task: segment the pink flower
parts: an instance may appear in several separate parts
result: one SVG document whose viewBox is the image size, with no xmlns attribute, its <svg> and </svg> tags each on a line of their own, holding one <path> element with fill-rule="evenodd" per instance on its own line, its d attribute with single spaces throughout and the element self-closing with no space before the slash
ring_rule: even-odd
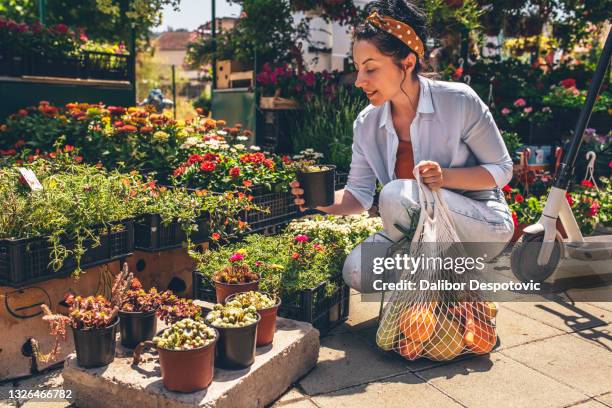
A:
<svg viewBox="0 0 612 408">
<path fill-rule="evenodd" d="M 531 107 L 525 107 L 523 110 L 524 113 L 528 113 L 527 114 L 532 112 L 533 108 Z"/>
<path fill-rule="evenodd" d="M 301 79 L 305 84 L 306 86 L 311 87 L 315 84 L 316 80 L 316 77 L 314 73 L 309 71 L 303 74 Z"/>
<path fill-rule="evenodd" d="M 611 169 L 612 169 L 612 161 L 610 161 L 609 164 L 608 164 Z"/>
<path fill-rule="evenodd" d="M 295 239 L 298 242 L 307 242 L 309 239 L 309 237 L 305 235 L 301 234 L 300 234 L 296 236 Z"/>
<path fill-rule="evenodd" d="M 256 267 L 258 267 L 264 264 L 263 263 L 262 261 L 256 261 L 255 264 Z"/>
<path fill-rule="evenodd" d="M 240 253 L 233 253 L 229 259 L 229 261 L 233 263 L 239 261 L 244 260 L 244 255 Z"/>
<path fill-rule="evenodd" d="M 518 98 L 520 99 L 515 100 L 513 104 L 516 107 L 524 107 L 526 105 L 526 101 L 522 98 Z"/>
<path fill-rule="evenodd" d="M 501 110 L 501 114 L 505 116 L 509 114 L 511 113 L 509 112 L 511 112 L 509 108 L 505 107 Z"/>
</svg>

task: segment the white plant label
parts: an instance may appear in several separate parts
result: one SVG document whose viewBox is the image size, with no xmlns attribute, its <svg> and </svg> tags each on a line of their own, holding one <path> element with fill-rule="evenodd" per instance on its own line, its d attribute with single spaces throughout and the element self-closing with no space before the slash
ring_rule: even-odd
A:
<svg viewBox="0 0 612 408">
<path fill-rule="evenodd" d="M 25 181 L 32 191 L 38 191 L 43 189 L 43 187 L 39 180 L 37 178 L 35 174 L 31 169 L 27 169 L 22 167 L 19 167 L 18 169 L 22 176 Z"/>
</svg>

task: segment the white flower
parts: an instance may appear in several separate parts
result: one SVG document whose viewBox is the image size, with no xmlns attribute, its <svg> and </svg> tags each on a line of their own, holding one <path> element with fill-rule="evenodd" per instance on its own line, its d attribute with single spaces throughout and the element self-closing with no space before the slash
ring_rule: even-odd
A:
<svg viewBox="0 0 612 408">
<path fill-rule="evenodd" d="M 227 135 L 227 132 L 222 130 L 220 130 L 216 132 L 218 133 L 216 134 L 223 136 Z"/>
<path fill-rule="evenodd" d="M 224 150 L 228 150 L 230 146 L 227 144 L 223 144 L 219 146 L 220 148 L 220 149 Z"/>
<path fill-rule="evenodd" d="M 244 141 L 248 140 L 248 137 L 244 136 L 237 136 L 237 140 L 240 141 Z"/>
<path fill-rule="evenodd" d="M 237 144 L 233 146 L 238 150 L 244 150 L 245 148 L 246 147 L 242 144 Z"/>
<path fill-rule="evenodd" d="M 314 149 L 312 148 L 308 148 L 303 151 L 306 153 L 314 153 Z"/>
<path fill-rule="evenodd" d="M 315 159 L 319 158 L 323 158 L 324 156 L 324 154 L 322 153 L 314 153 L 314 157 Z"/>
<path fill-rule="evenodd" d="M 293 159 L 298 160 L 302 159 L 305 157 L 302 155 L 295 155 L 294 154 Z"/>
<path fill-rule="evenodd" d="M 232 146 L 230 149 L 230 152 L 235 153 L 238 151 L 234 148 Z"/>
<path fill-rule="evenodd" d="M 255 151 L 259 151 L 262 149 L 259 146 L 253 145 L 248 148 L 251 150 Z"/>
</svg>

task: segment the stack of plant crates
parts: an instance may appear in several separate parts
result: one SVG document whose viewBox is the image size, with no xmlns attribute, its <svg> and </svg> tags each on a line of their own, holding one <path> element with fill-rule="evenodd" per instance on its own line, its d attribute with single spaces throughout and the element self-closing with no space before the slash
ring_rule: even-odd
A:
<svg viewBox="0 0 612 408">
<path fill-rule="evenodd" d="M 46 237 L 32 237 L 17 239 L 0 239 L 0 284 L 17 288 L 41 281 L 67 276 L 76 269 L 76 261 L 73 255 L 66 258 L 61 267 L 56 272 L 50 264 L 53 246 Z M 131 255 L 134 247 L 134 233 L 132 220 L 123 220 L 109 223 L 105 225 L 98 226 L 100 245 L 94 246 L 92 239 L 86 239 L 83 245 L 86 249 L 80 260 L 81 270 L 110 262 Z M 62 243 L 68 251 L 74 249 L 76 241 L 65 239 Z"/>
<path fill-rule="evenodd" d="M 263 209 L 269 210 L 265 211 L 252 210 L 243 212 L 239 217 L 248 223 L 253 233 L 260 233 L 272 228 L 288 224 L 292 220 L 299 216 L 299 211 L 294 202 L 294 198 L 289 191 L 280 191 L 280 186 L 278 185 L 273 187 L 271 191 L 262 186 L 255 186 L 250 190 L 253 197 L 253 204 Z"/>
<path fill-rule="evenodd" d="M 187 236 L 177 219 L 169 222 L 164 222 L 159 214 L 145 214 L 135 220 L 134 226 L 135 248 L 141 250 L 149 252 L 156 252 L 181 247 L 187 240 Z M 197 220 L 197 229 L 191 233 L 191 241 L 196 244 L 204 242 L 209 239 L 209 215 L 204 215 Z"/>
<path fill-rule="evenodd" d="M 321 283 L 315 287 L 298 291 L 282 298 L 281 304 L 278 310 L 278 315 L 285 318 L 311 323 L 319 331 L 321 336 L 325 335 L 333 328 L 347 319 L 349 314 L 350 294 L 350 289 L 339 272 L 327 281 Z M 216 303 L 216 295 L 213 282 L 203 274 L 196 270 L 193 274 L 193 298 L 209 302 Z M 333 283 L 337 286 L 330 295 L 326 295 L 328 282 Z"/>
</svg>

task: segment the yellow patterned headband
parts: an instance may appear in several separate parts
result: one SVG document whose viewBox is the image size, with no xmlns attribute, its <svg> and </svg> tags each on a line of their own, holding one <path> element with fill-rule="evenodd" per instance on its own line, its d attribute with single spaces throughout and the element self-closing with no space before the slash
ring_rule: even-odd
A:
<svg viewBox="0 0 612 408">
<path fill-rule="evenodd" d="M 424 46 L 421 40 L 410 25 L 404 23 L 387 16 L 381 16 L 374 10 L 366 19 L 367 22 L 380 29 L 394 36 L 404 43 L 410 48 L 415 51 L 421 60 L 424 59 Z"/>
</svg>

